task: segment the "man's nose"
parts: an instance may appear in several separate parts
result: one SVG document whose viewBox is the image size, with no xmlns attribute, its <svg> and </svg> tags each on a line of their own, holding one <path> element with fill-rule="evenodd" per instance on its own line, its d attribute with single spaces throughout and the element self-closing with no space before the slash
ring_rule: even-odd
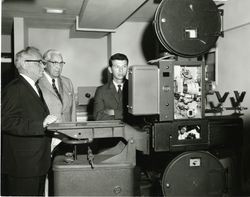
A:
<svg viewBox="0 0 250 197">
<path fill-rule="evenodd" d="M 53 66 L 57 69 L 60 69 L 61 67 L 62 66 L 58 63 Z"/>
</svg>

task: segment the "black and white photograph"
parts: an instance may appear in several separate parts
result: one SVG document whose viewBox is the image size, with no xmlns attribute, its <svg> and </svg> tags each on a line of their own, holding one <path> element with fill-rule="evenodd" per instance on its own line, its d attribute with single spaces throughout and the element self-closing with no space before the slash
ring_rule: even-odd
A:
<svg viewBox="0 0 250 197">
<path fill-rule="evenodd" d="M 250 196 L 250 59 L 250 0 L 1 0 L 1 77 L 0 82 L 1 90 L 1 179 L 0 196 L 149 196 L 175 196 L 179 197 L 194 196 L 237 196 L 241 197 Z"/>
</svg>

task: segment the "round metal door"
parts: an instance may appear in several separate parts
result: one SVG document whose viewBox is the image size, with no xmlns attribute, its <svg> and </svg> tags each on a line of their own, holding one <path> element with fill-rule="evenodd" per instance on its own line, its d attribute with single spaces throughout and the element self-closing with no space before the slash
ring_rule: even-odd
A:
<svg viewBox="0 0 250 197">
<path fill-rule="evenodd" d="M 207 152 L 203 151 L 199 151 L 195 152 L 185 152 L 173 159 L 169 164 L 165 170 L 162 180 L 162 188 L 164 196 L 222 196 L 225 188 L 226 178 L 225 170 L 219 160 L 211 154 Z"/>
<path fill-rule="evenodd" d="M 215 46 L 216 41 L 221 33 L 221 18 L 220 13 L 214 1 L 210 0 L 163 0 L 158 7 L 156 11 L 154 21 L 155 31 L 159 40 L 164 47 L 171 53 L 175 54 L 179 56 L 188 57 L 193 57 L 202 55 L 210 49 Z"/>
</svg>

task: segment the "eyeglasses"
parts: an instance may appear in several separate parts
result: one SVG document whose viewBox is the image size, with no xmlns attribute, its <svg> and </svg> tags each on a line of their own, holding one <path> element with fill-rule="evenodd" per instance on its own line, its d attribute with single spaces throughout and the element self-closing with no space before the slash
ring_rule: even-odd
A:
<svg viewBox="0 0 250 197">
<path fill-rule="evenodd" d="M 53 64 L 54 65 L 58 65 L 62 66 L 66 63 L 62 61 L 61 62 L 53 61 L 48 60 L 47 62 L 49 62 Z"/>
<path fill-rule="evenodd" d="M 45 64 L 45 61 L 43 60 L 25 60 L 25 62 L 33 62 L 41 64 Z"/>
</svg>

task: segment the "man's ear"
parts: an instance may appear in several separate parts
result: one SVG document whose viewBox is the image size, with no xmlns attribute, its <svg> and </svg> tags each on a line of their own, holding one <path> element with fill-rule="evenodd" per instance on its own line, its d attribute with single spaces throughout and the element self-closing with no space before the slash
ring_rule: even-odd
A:
<svg viewBox="0 0 250 197">
<path fill-rule="evenodd" d="M 112 75 L 112 70 L 110 66 L 109 65 L 108 70 Z"/>
<path fill-rule="evenodd" d="M 18 63 L 21 65 L 22 69 L 26 70 L 29 65 L 26 61 L 25 63 L 25 60 L 22 60 Z"/>
</svg>

